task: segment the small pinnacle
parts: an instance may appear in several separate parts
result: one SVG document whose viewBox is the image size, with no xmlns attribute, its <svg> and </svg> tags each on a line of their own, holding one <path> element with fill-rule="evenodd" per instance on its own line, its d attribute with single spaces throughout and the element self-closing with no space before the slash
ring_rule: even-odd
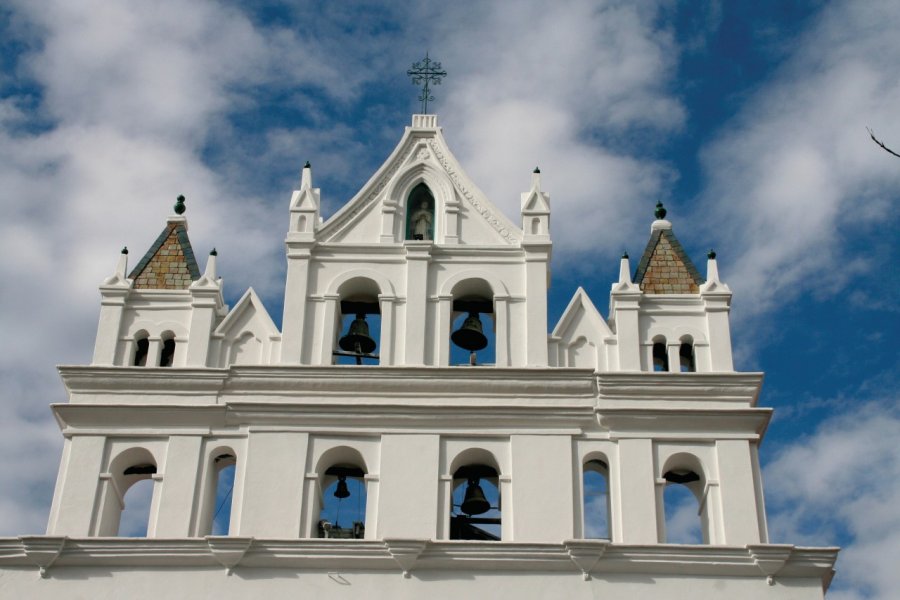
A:
<svg viewBox="0 0 900 600">
<path fill-rule="evenodd" d="M 628 259 L 629 257 L 627 251 L 623 251 L 623 253 L 621 257 L 623 259 Z"/>
<path fill-rule="evenodd" d="M 535 167 L 533 171 L 533 173 L 538 174 L 542 173 L 541 172 L 539 168 L 540 167 Z"/>
<path fill-rule="evenodd" d="M 185 211 L 185 199 L 184 195 L 179 195 L 174 206 L 174 212 L 179 215 L 183 214 Z"/>
<path fill-rule="evenodd" d="M 126 246 L 122 248 L 121 253 L 121 254 L 126 255 L 127 255 L 129 251 L 128 250 L 127 246 Z"/>
<path fill-rule="evenodd" d="M 210 252 L 210 256 L 217 256 L 217 251 L 214 247 Z"/>
<path fill-rule="evenodd" d="M 716 252 L 712 249 L 710 249 L 707 254 L 708 259 L 713 260 L 711 259 L 716 259 Z"/>
<path fill-rule="evenodd" d="M 309 161 L 306 161 L 304 168 L 311 168 L 311 165 Z"/>
<path fill-rule="evenodd" d="M 667 212 L 663 205 L 661 201 L 658 201 L 656 205 L 655 213 L 656 219 L 664 219 L 667 213 Z"/>
</svg>

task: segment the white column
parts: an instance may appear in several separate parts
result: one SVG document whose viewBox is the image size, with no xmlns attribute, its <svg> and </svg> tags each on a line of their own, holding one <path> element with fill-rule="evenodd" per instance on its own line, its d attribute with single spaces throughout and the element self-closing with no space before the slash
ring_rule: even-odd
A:
<svg viewBox="0 0 900 600">
<path fill-rule="evenodd" d="M 65 535 L 73 537 L 82 537 L 90 535 L 95 515 L 98 491 L 100 487 L 99 477 L 101 472 L 105 443 L 105 436 L 72 436 L 65 440 L 47 528 L 47 535 Z"/>
<path fill-rule="evenodd" d="M 728 319 L 730 295 L 724 295 L 702 294 L 706 308 L 709 339 L 709 347 L 711 367 L 713 372 L 733 372 L 732 345 L 730 335 L 730 328 Z"/>
<path fill-rule="evenodd" d="M 639 318 L 638 317 L 640 293 L 629 292 L 620 294 L 615 292 L 612 294 L 613 300 L 613 310 L 615 318 L 616 335 L 619 357 L 618 364 L 621 371 L 641 371 Z"/>
<path fill-rule="evenodd" d="M 308 288 L 308 277 L 311 243 L 290 242 L 287 249 L 287 264 L 282 331 L 281 364 L 301 364 L 303 353 Z"/>
<path fill-rule="evenodd" d="M 611 516 L 621 524 L 622 544 L 653 544 L 658 542 L 657 523 L 657 492 L 655 488 L 652 441 L 648 439 L 620 439 L 618 443 L 619 451 L 617 468 L 611 470 L 616 481 L 611 482 L 610 492 L 618 497 L 616 504 L 620 512 Z"/>
<path fill-rule="evenodd" d="M 512 539 L 517 542 L 558 542 L 564 539 L 571 539 L 574 535 L 573 495 L 575 486 L 572 477 L 571 469 L 562 468 L 572 464 L 572 445 L 570 436 L 514 435 L 510 438 L 512 465 L 514 479 L 512 503 L 504 498 L 503 519 L 505 523 L 507 508 L 516 508 Z M 556 465 L 561 468 L 547 468 L 547 465 Z"/>
<path fill-rule="evenodd" d="M 547 313 L 548 265 L 550 244 L 522 243 L 526 251 L 525 266 L 526 288 L 525 292 L 527 315 L 525 323 L 518 325 L 526 329 L 526 366 L 546 367 L 548 363 L 547 353 L 548 341 Z"/>
<path fill-rule="evenodd" d="M 437 358 L 436 362 L 436 366 L 449 366 L 450 358 L 450 340 L 452 312 L 452 296 L 438 296 L 435 324 L 432 330 L 435 338 L 431 341 L 434 345 L 434 354 Z"/>
<path fill-rule="evenodd" d="M 112 366 L 115 362 L 116 349 L 121 333 L 121 323 L 126 299 L 130 291 L 128 288 L 107 288 L 101 287 L 101 304 L 100 315 L 92 363 L 94 365 Z M 128 356 L 125 359 L 127 365 Z"/>
<path fill-rule="evenodd" d="M 510 339 L 513 331 L 520 332 L 525 328 L 519 327 L 511 329 L 509 325 L 510 317 L 509 297 L 503 296 L 494 296 L 494 316 L 496 321 L 495 342 L 495 363 L 497 367 L 515 366 L 511 360 L 510 351 L 510 342 L 516 343 L 518 341 L 527 343 L 527 340 L 517 340 L 514 341 Z"/>
<path fill-rule="evenodd" d="M 208 290 L 190 289 L 192 298 L 190 322 L 186 352 L 185 366 L 192 367 L 206 367 L 209 353 L 211 335 L 215 325 L 215 315 L 219 290 Z"/>
<path fill-rule="evenodd" d="M 166 537 L 173 538 L 190 536 L 191 512 L 188 507 L 195 506 L 201 462 L 202 437 L 197 435 L 191 436 L 171 436 L 167 445 L 165 464 L 163 471 L 165 478 L 160 484 L 160 498 L 156 524 L 156 537 Z"/>
<path fill-rule="evenodd" d="M 438 487 L 436 483 L 439 475 L 440 453 L 440 437 L 436 435 L 426 435 L 386 434 L 381 437 L 381 460 L 380 475 L 384 482 L 384 489 L 392 492 L 382 494 L 378 502 L 368 496 L 367 505 L 377 506 L 378 522 L 377 539 L 400 538 L 435 539 L 438 529 Z M 370 528 L 367 520 L 367 533 Z"/>
<path fill-rule="evenodd" d="M 294 431 L 251 431 L 248 438 L 245 476 L 242 492 L 240 521 L 234 535 L 275 538 L 291 538 L 299 535 L 301 525 L 302 493 L 308 447 L 308 434 Z"/>
<path fill-rule="evenodd" d="M 380 342 L 379 354 L 380 358 L 379 365 L 394 365 L 394 354 L 394 305 L 395 297 L 381 294 L 379 298 L 381 317 Z"/>
<path fill-rule="evenodd" d="M 406 320 L 404 330 L 397 333 L 404 336 L 406 344 L 404 365 L 424 365 L 424 354 L 425 334 L 427 322 L 427 274 L 432 242 L 406 241 L 405 246 L 407 254 L 407 283 Z"/>
<path fill-rule="evenodd" d="M 339 306 L 340 298 L 338 295 L 326 295 L 324 298 L 324 310 L 321 322 L 316 325 L 315 330 L 316 331 L 314 343 L 319 347 L 318 360 L 312 364 L 325 365 L 331 365 L 333 361 L 333 356 L 334 346 L 336 338 L 340 333 L 337 329 L 341 327 L 340 319 L 341 315 Z"/>
<path fill-rule="evenodd" d="M 730 545 L 740 545 L 760 543 L 760 526 L 757 516 L 759 511 L 756 502 L 755 479 L 749 440 L 717 440 L 716 446 L 722 514 L 724 537 L 723 543 Z"/>
</svg>

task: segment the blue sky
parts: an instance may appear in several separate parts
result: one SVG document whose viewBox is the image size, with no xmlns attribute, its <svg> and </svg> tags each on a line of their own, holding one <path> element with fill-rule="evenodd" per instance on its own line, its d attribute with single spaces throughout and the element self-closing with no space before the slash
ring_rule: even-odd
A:
<svg viewBox="0 0 900 600">
<path fill-rule="evenodd" d="M 139 255 L 155 240 L 178 193 L 186 194 L 191 239 L 199 257 L 215 246 L 230 303 L 252 284 L 279 323 L 288 199 L 306 159 L 312 162 L 326 217 L 352 196 L 393 149 L 418 102 L 404 71 L 427 50 L 449 72 L 432 103 L 451 147 L 472 179 L 513 219 L 537 164 L 553 203 L 554 258 L 549 322 L 556 321 L 578 284 L 583 286 L 603 313 L 622 249 L 637 257 L 644 247 L 655 201 L 664 201 L 679 239 L 699 266 L 708 247 L 718 250 L 720 273 L 734 291 L 732 322 L 738 369 L 767 372 L 760 404 L 777 409 L 762 449 L 772 540 L 844 547 L 830 598 L 890 598 L 900 582 L 893 560 L 900 552 L 900 412 L 898 408 L 897 269 L 900 162 L 870 142 L 866 125 L 893 149 L 900 149 L 899 6 L 896 2 L 630 2 L 574 0 L 549 7 L 540 2 L 228 2 L 164 0 L 157 2 L 9 1 L 0 6 L 0 192 L 4 217 L 0 225 L 0 329 L 8 349 L 0 358 L 1 450 L 0 534 L 37 533 L 44 528 L 62 441 L 46 405 L 66 398 L 52 366 L 89 362 L 98 311 L 97 284 L 111 272 L 123 244 Z"/>
</svg>

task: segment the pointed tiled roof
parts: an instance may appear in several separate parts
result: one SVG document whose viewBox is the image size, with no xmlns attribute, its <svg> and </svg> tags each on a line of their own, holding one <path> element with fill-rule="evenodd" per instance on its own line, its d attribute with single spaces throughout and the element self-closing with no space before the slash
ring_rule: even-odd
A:
<svg viewBox="0 0 900 600">
<path fill-rule="evenodd" d="M 638 265 L 633 281 L 647 294 L 677 294 L 698 293 L 700 284 L 704 283 L 704 280 L 678 241 L 670 228 L 654 230 Z"/>
<path fill-rule="evenodd" d="M 172 219 L 168 222 L 166 227 L 154 243 L 132 271 L 128 278 L 134 280 L 133 289 L 149 289 L 186 290 L 193 281 L 199 279 L 200 274 L 187 233 L 185 221 Z"/>
</svg>

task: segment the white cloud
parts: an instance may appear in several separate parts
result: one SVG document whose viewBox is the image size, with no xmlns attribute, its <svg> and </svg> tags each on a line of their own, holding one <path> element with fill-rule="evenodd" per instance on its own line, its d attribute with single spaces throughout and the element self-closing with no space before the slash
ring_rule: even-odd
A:
<svg viewBox="0 0 900 600">
<path fill-rule="evenodd" d="M 850 254 L 845 247 L 846 236 L 859 231 L 879 235 L 877 223 L 891 213 L 890 202 L 900 185 L 900 163 L 869 141 L 865 126 L 872 125 L 888 139 L 900 140 L 900 123 L 896 118 L 896 100 L 900 95 L 900 84 L 896 77 L 896 66 L 900 59 L 900 45 L 896 44 L 896 32 L 900 24 L 900 9 L 895 2 L 837 2 L 825 6 L 774 79 L 759 88 L 739 114 L 704 151 L 704 163 L 709 182 L 697 214 L 710 226 L 711 236 L 723 243 L 724 274 L 732 284 L 744 315 L 760 315 L 803 292 L 832 294 L 848 286 L 874 266 L 867 257 Z"/>
<path fill-rule="evenodd" d="M 900 449 L 896 441 L 900 436 L 900 405 L 894 397 L 881 402 L 862 405 L 835 415 L 823 422 L 813 434 L 783 448 L 765 469 L 770 537 L 774 542 L 787 542 L 799 545 L 833 545 L 837 539 L 848 539 L 841 552 L 833 597 L 842 600 L 859 597 L 880 600 L 895 599 L 900 580 L 895 561 L 900 554 Z"/>
</svg>

